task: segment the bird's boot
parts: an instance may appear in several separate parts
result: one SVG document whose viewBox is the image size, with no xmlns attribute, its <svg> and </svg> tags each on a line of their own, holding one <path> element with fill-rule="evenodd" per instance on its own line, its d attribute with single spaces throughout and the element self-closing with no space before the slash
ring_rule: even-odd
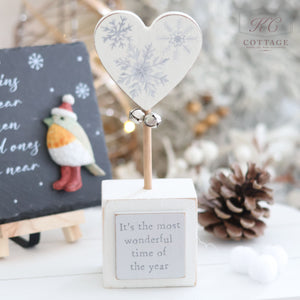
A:
<svg viewBox="0 0 300 300">
<path fill-rule="evenodd" d="M 64 190 L 68 192 L 74 192 L 78 190 L 82 187 L 81 169 L 81 166 L 77 166 L 79 167 L 71 167 L 71 176 L 68 183 L 65 185 Z"/>
<path fill-rule="evenodd" d="M 61 166 L 60 171 L 61 169 L 61 178 L 55 182 L 53 184 L 53 189 L 57 190 L 61 190 L 64 189 L 64 188 L 69 181 L 71 176 L 71 167 L 67 166 Z"/>
</svg>

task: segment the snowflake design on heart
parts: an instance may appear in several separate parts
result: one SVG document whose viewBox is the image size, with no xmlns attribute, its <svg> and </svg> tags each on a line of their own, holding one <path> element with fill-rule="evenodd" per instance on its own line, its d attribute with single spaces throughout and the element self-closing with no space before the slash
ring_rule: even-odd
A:
<svg viewBox="0 0 300 300">
<path fill-rule="evenodd" d="M 157 86 L 165 84 L 168 80 L 167 75 L 163 73 L 163 68 L 169 59 L 167 58 L 163 58 L 155 54 L 155 51 L 151 43 L 148 45 L 144 46 L 143 51 L 137 48 L 132 46 L 128 48 L 128 53 L 125 57 L 117 59 L 116 62 L 117 67 L 120 69 L 120 75 L 118 79 L 118 83 L 127 86 L 131 97 L 135 97 L 141 95 L 141 93 L 144 93 L 153 97 L 154 97 L 156 92 Z"/>
<path fill-rule="evenodd" d="M 41 54 L 33 53 L 28 57 L 28 65 L 29 65 L 31 69 L 37 70 L 37 71 L 43 68 L 44 64 L 44 60 Z"/>
<path fill-rule="evenodd" d="M 81 82 L 77 84 L 75 88 L 75 94 L 76 94 L 78 98 L 85 99 L 90 95 L 90 89 L 88 85 L 84 83 Z"/>
<path fill-rule="evenodd" d="M 167 22 L 163 23 L 166 30 L 166 32 L 161 35 L 158 39 L 164 42 L 165 42 L 166 46 L 164 51 L 172 51 L 173 53 L 173 59 L 175 59 L 179 58 L 180 54 L 180 52 L 185 52 L 189 54 L 191 51 L 192 46 L 191 44 L 199 39 L 197 37 L 192 35 L 191 33 L 193 28 L 189 25 L 185 27 L 182 26 L 182 24 L 181 20 L 178 20 L 176 25 L 173 29 Z"/>
<path fill-rule="evenodd" d="M 127 24 L 127 18 L 125 17 L 120 16 L 120 20 L 113 19 L 109 22 L 109 26 L 104 26 L 102 30 L 106 33 L 105 34 L 102 38 L 104 43 L 109 42 L 111 49 L 116 48 L 114 47 L 120 48 L 124 48 L 129 44 L 131 40 L 131 36 L 129 34 L 132 29 L 132 25 Z"/>
</svg>

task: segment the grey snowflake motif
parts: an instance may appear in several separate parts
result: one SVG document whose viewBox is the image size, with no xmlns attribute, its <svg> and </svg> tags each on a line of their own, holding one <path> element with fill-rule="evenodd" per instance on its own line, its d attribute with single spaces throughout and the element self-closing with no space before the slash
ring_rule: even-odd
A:
<svg viewBox="0 0 300 300">
<path fill-rule="evenodd" d="M 80 82 L 80 84 L 79 82 L 75 88 L 75 94 L 76 94 L 78 98 L 85 99 L 90 95 L 90 89 L 87 84 Z"/>
<path fill-rule="evenodd" d="M 104 43 L 108 42 L 112 50 L 114 47 L 125 48 L 130 43 L 131 39 L 130 33 L 132 29 L 132 25 L 127 24 L 127 18 L 125 17 L 120 16 L 120 20 L 113 19 L 109 22 L 109 26 L 104 26 L 103 29 L 104 33 L 105 31 L 105 36 L 102 37 Z"/>
<path fill-rule="evenodd" d="M 30 68 L 38 71 L 39 70 L 44 67 L 44 60 L 41 54 L 33 53 L 28 58 L 28 64 L 30 67 Z"/>
<path fill-rule="evenodd" d="M 163 73 L 163 68 L 169 59 L 160 57 L 156 55 L 152 44 L 144 46 L 142 51 L 136 47 L 131 46 L 128 50 L 128 55 L 123 58 L 117 59 L 116 62 L 117 67 L 120 69 L 120 75 L 118 79 L 118 84 L 123 84 L 129 88 L 129 92 L 131 97 L 136 97 L 144 93 L 153 97 L 155 96 L 156 90 L 159 85 L 163 86 L 168 80 L 167 75 Z"/>
<path fill-rule="evenodd" d="M 181 20 L 178 20 L 176 25 L 175 28 L 171 28 L 167 23 L 163 23 L 166 30 L 166 33 L 159 37 L 159 40 L 165 41 L 167 45 L 165 49 L 166 51 L 170 50 L 173 51 L 173 58 L 176 59 L 180 56 L 180 52 L 184 51 L 185 52 L 189 54 L 191 51 L 191 42 L 196 41 L 198 37 L 191 35 L 191 26 L 183 27 L 182 24 Z"/>
</svg>

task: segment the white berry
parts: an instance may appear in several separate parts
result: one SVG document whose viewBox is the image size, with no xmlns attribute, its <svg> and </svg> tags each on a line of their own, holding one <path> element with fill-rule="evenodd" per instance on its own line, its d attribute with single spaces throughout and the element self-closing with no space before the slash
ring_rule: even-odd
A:
<svg viewBox="0 0 300 300">
<path fill-rule="evenodd" d="M 252 159 L 252 152 L 250 147 L 246 145 L 240 145 L 235 148 L 234 152 L 236 159 L 240 162 L 246 162 Z"/>
<path fill-rule="evenodd" d="M 203 160 L 203 151 L 199 148 L 198 147 L 193 145 L 187 148 L 184 153 L 184 157 L 187 162 L 191 165 L 196 165 L 200 164 Z"/>
<path fill-rule="evenodd" d="M 211 162 L 215 160 L 218 156 L 219 152 L 219 150 L 217 146 L 214 142 L 208 141 L 203 141 L 205 140 L 201 141 L 201 148 L 203 152 L 204 157 L 204 161 L 207 162 Z"/>
<path fill-rule="evenodd" d="M 274 257 L 277 263 L 278 267 L 278 271 L 281 272 L 284 270 L 288 262 L 288 257 L 287 253 L 284 249 L 284 248 L 278 245 L 273 245 L 275 246 L 268 246 L 264 247 L 262 251 L 264 254 L 268 254 Z"/>
<path fill-rule="evenodd" d="M 182 171 L 183 171 L 187 170 L 188 166 L 186 161 L 183 159 L 180 158 L 175 161 L 176 169 L 181 172 Z"/>
<path fill-rule="evenodd" d="M 74 105 L 75 101 L 74 97 L 70 94 L 67 94 L 63 96 L 62 101 L 66 103 L 68 103 L 72 105 Z"/>
<path fill-rule="evenodd" d="M 238 246 L 232 249 L 230 256 L 230 264 L 233 269 L 234 270 L 239 273 L 246 274 L 248 273 L 249 266 L 251 265 L 256 258 L 257 254 L 252 248 L 244 246 Z"/>
<path fill-rule="evenodd" d="M 252 279 L 261 283 L 267 283 L 271 282 L 276 279 L 278 272 L 278 268 L 276 260 L 274 257 L 268 254 L 264 254 L 257 257 L 254 260 L 249 266 L 249 275 Z"/>
</svg>

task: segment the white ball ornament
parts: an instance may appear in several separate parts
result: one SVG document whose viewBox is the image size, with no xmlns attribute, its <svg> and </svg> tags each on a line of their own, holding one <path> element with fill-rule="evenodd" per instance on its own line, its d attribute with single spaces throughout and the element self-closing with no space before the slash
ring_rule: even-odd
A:
<svg viewBox="0 0 300 300">
<path fill-rule="evenodd" d="M 197 172 L 195 180 L 199 185 L 202 191 L 207 191 L 209 189 L 210 185 L 210 179 L 212 174 L 211 173 L 207 167 L 202 166 L 199 174 L 198 172 Z"/>
<path fill-rule="evenodd" d="M 247 274 L 250 266 L 256 259 L 258 255 L 257 254 L 252 248 L 244 246 L 238 246 L 232 249 L 230 256 L 230 264 L 234 271 L 239 272 L 237 273 Z"/>
<path fill-rule="evenodd" d="M 218 156 L 219 152 L 219 150 L 217 146 L 214 142 L 208 141 L 201 141 L 201 148 L 203 152 L 204 158 L 204 162 L 211 162 L 215 160 Z"/>
<path fill-rule="evenodd" d="M 198 147 L 194 145 L 192 145 L 185 150 L 184 155 L 185 160 L 191 165 L 197 165 L 201 163 L 202 163 L 204 155 L 203 156 L 203 151 Z"/>
<path fill-rule="evenodd" d="M 263 254 L 261 255 L 256 257 L 253 262 L 249 265 L 249 275 L 252 279 L 261 283 L 267 283 L 271 282 L 276 279 L 278 272 L 278 267 L 276 259 L 271 255 L 267 254 Z"/>
<path fill-rule="evenodd" d="M 277 263 L 278 267 L 278 271 L 281 272 L 284 270 L 288 262 L 288 257 L 287 253 L 282 246 L 276 245 L 271 245 L 263 248 L 262 252 L 265 254 L 268 254 L 274 257 Z"/>
<path fill-rule="evenodd" d="M 294 143 L 286 140 L 281 140 L 283 141 L 277 141 L 269 144 L 267 152 L 271 155 L 276 162 L 280 162 L 285 159 L 294 155 L 295 153 L 295 147 Z"/>
<path fill-rule="evenodd" d="M 250 147 L 246 145 L 240 145 L 236 147 L 234 151 L 234 154 L 236 158 L 239 162 L 246 162 L 252 160 L 252 152 Z"/>
<path fill-rule="evenodd" d="M 67 94 L 63 96 L 62 101 L 66 103 L 68 103 L 72 105 L 75 103 L 75 99 L 74 99 L 73 95 L 69 94 Z"/>
<path fill-rule="evenodd" d="M 176 165 L 176 169 L 179 171 L 183 171 L 187 170 L 188 166 L 187 162 L 184 159 L 180 158 L 178 159 L 176 159 L 175 164 Z"/>
<path fill-rule="evenodd" d="M 287 203 L 293 206 L 294 207 L 299 208 L 300 210 L 300 189 L 295 189 L 291 191 L 287 196 Z"/>
</svg>

